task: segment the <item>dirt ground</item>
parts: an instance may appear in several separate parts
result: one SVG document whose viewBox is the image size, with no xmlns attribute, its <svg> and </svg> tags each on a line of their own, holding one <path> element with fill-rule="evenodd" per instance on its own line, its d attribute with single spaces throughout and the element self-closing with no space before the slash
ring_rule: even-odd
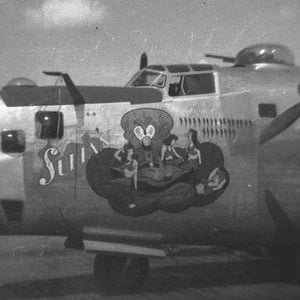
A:
<svg viewBox="0 0 300 300">
<path fill-rule="evenodd" d="M 140 293 L 128 295 L 102 295 L 98 289 L 93 279 L 92 268 L 94 256 L 81 251 L 65 250 L 63 246 L 64 239 L 55 237 L 11 237 L 0 236 L 0 299 L 151 299 L 278 299 L 300 299 L 300 285 L 289 276 L 289 269 L 273 263 L 269 258 L 255 258 L 243 252 L 212 248 L 203 248 L 200 255 L 189 257 L 180 257 L 175 260 L 170 259 L 161 260 L 155 259 L 150 260 L 150 273 L 147 281 Z"/>
</svg>

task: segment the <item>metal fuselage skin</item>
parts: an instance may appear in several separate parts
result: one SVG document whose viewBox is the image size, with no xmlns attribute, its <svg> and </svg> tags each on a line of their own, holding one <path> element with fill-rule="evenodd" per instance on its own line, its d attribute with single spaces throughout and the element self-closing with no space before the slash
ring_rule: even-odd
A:
<svg viewBox="0 0 300 300">
<path fill-rule="evenodd" d="M 161 103 L 146 103 L 133 105 L 128 102 L 114 103 L 85 104 L 75 107 L 71 105 L 8 107 L 0 100 L 0 130 L 24 130 L 26 138 L 26 148 L 24 153 L 9 154 L 0 151 L 0 200 L 17 200 L 23 203 L 21 221 L 9 223 L 2 206 L 0 212 L 1 232 L 7 234 L 26 234 L 69 235 L 74 230 L 82 231 L 84 226 L 95 226 L 107 228 L 160 233 L 163 237 L 163 243 L 171 244 L 226 245 L 269 245 L 273 243 L 284 243 L 284 237 L 292 227 L 293 233 L 292 240 L 299 245 L 300 219 L 300 121 L 296 122 L 281 134 L 264 144 L 259 146 L 258 138 L 262 129 L 273 120 L 259 116 L 259 104 L 275 104 L 278 115 L 299 101 L 298 87 L 300 80 L 300 69 L 296 67 L 280 66 L 259 66 L 216 68 L 214 72 L 216 87 L 216 94 L 173 97 L 164 96 Z M 200 143 L 208 141 L 217 145 L 223 152 L 226 169 L 230 175 L 230 182 L 226 190 L 215 202 L 203 207 L 193 207 L 177 213 L 170 213 L 160 210 L 145 216 L 123 216 L 114 211 L 106 200 L 93 192 L 86 179 L 86 166 L 89 157 L 102 150 L 94 143 L 98 139 L 102 139 L 113 148 L 120 149 L 124 144 L 124 131 L 120 124 L 121 117 L 127 112 L 139 108 L 154 108 L 166 111 L 172 116 L 174 122 L 173 130 L 179 137 L 176 146 L 185 147 L 187 140 L 186 134 L 190 127 L 197 130 Z M 41 111 L 61 111 L 64 116 L 64 135 L 62 139 L 44 140 L 36 138 L 35 113 Z M 272 194 L 275 206 L 266 201 L 267 192 Z M 84 140 L 83 136 L 88 133 L 94 139 Z M 81 111 L 80 120 L 75 110 Z M 55 150 L 41 151 L 47 147 Z"/>
</svg>

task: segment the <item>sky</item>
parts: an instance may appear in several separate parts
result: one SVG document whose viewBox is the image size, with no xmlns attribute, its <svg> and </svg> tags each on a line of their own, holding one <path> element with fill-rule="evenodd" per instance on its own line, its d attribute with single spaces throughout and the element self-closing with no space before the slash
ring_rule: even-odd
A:
<svg viewBox="0 0 300 300">
<path fill-rule="evenodd" d="M 68 72 L 77 85 L 125 85 L 139 67 L 139 59 L 142 52 L 147 52 L 149 64 L 166 63 L 208 62 L 220 64 L 219 61 L 205 59 L 205 53 L 234 56 L 243 48 L 256 43 L 276 43 L 288 46 L 295 56 L 296 63 L 300 66 L 300 0 L 295 0 L 176 0 L 0 0 L 0 42 L 1 46 L 0 69 L 0 86 L 3 86 L 14 77 L 28 77 L 41 86 L 54 84 L 55 78 L 44 75 L 42 70 Z"/>
</svg>

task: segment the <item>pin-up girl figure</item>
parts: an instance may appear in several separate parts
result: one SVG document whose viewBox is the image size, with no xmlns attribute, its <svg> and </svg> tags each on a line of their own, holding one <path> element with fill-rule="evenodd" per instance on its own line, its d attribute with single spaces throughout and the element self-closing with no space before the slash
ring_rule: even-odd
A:
<svg viewBox="0 0 300 300">
<path fill-rule="evenodd" d="M 114 156 L 117 160 L 121 162 L 121 166 L 119 167 L 120 171 L 124 177 L 119 179 L 114 180 L 115 183 L 119 183 L 123 184 L 128 187 L 132 187 L 132 182 L 135 189 L 137 189 L 137 179 L 138 167 L 138 163 L 134 157 L 134 149 L 132 145 L 130 144 L 125 144 L 123 148 L 117 150 Z M 128 204 L 128 208 L 135 208 L 136 204 L 133 202 Z"/>
<path fill-rule="evenodd" d="M 178 139 L 178 138 L 175 134 L 171 134 L 169 137 L 164 140 L 163 139 L 163 143 L 161 151 L 161 161 L 166 163 L 169 164 L 174 164 L 175 162 L 175 165 L 180 163 L 185 160 L 176 152 L 175 148 L 175 144 Z"/>
<path fill-rule="evenodd" d="M 133 184 L 135 189 L 137 189 L 137 177 L 138 163 L 134 157 L 134 149 L 132 145 L 130 144 L 125 144 L 123 148 L 119 149 L 114 155 L 114 156 L 117 160 L 121 162 L 121 164 L 120 169 L 125 179 L 127 179 L 126 185 L 130 187 L 132 185 L 132 181 L 133 179 Z"/>
<path fill-rule="evenodd" d="M 210 174 L 207 180 L 204 180 L 195 186 L 197 193 L 200 194 L 206 195 L 218 190 L 219 190 L 225 185 L 227 181 L 226 174 L 224 171 L 219 168 L 215 168 Z"/>
<path fill-rule="evenodd" d="M 196 169 L 201 163 L 202 162 L 201 157 L 201 153 L 199 149 L 199 143 L 197 137 L 197 131 L 193 129 L 189 129 L 189 130 L 187 134 L 189 140 L 187 145 L 185 149 L 188 155 L 188 160 L 191 164 L 193 167 L 193 169 Z"/>
</svg>

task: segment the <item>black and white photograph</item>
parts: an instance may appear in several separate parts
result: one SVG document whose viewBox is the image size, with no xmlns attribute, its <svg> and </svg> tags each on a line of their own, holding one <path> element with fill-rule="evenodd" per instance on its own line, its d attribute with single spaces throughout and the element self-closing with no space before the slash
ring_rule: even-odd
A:
<svg viewBox="0 0 300 300">
<path fill-rule="evenodd" d="M 0 299 L 276 299 L 300 299 L 300 0 L 294 0 L 53 0 L 0 0 Z"/>
</svg>

